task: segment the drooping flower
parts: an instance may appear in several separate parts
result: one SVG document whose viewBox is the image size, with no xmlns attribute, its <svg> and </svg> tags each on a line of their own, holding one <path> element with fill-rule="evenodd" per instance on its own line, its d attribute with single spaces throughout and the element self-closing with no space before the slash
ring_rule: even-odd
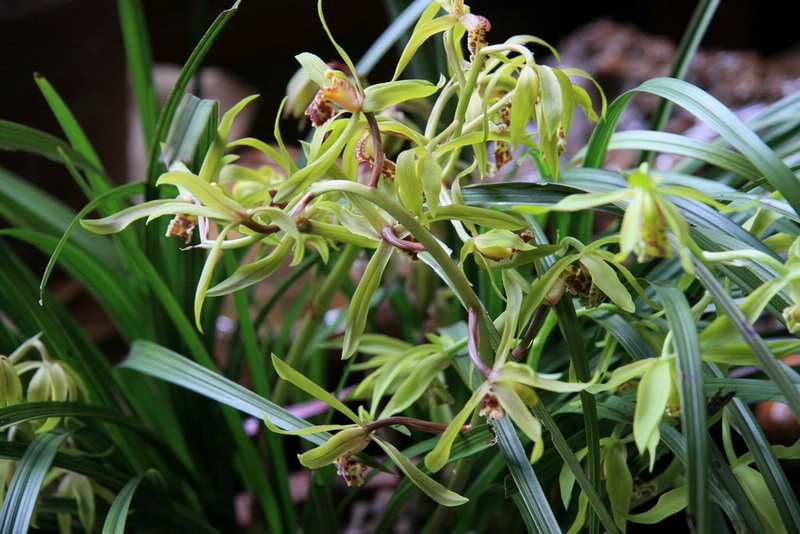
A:
<svg viewBox="0 0 800 534">
<path fill-rule="evenodd" d="M 363 475 L 367 465 L 352 458 L 373 442 L 383 449 L 405 475 L 426 494 L 441 505 L 448 506 L 457 506 L 466 502 L 466 498 L 446 488 L 425 474 L 396 448 L 376 435 L 377 430 L 393 424 L 402 424 L 424 430 L 444 425 L 407 418 L 389 418 L 372 422 L 368 413 L 361 408 L 358 415 L 338 399 L 273 355 L 272 362 L 278 375 L 317 399 L 346 416 L 353 423 L 345 425 L 318 425 L 292 431 L 279 429 L 264 415 L 265 424 L 273 432 L 291 435 L 301 435 L 336 430 L 337 432 L 320 445 L 298 456 L 299 461 L 306 467 L 316 469 L 333 464 L 348 485 L 364 483 Z"/>
<path fill-rule="evenodd" d="M 305 113 L 311 120 L 314 126 L 321 126 L 329 119 L 336 114 L 336 108 L 330 104 L 335 104 L 345 110 L 355 113 L 360 111 L 363 98 L 358 89 L 343 72 L 330 69 L 325 72 L 325 77 L 329 81 L 328 85 L 321 86 Z"/>
<path fill-rule="evenodd" d="M 469 417 L 477 406 L 481 406 L 480 415 L 489 420 L 498 420 L 509 416 L 513 422 L 534 444 L 529 458 L 532 463 L 539 459 L 543 451 L 542 426 L 538 419 L 532 415 L 529 407 L 539 401 L 533 387 L 560 392 L 576 392 L 585 389 L 589 384 L 563 382 L 538 376 L 532 368 L 524 364 L 506 361 L 505 348 L 500 349 L 491 368 L 482 361 L 478 353 L 478 341 L 477 308 L 469 308 L 468 333 L 468 352 L 474 365 L 487 379 L 473 391 L 472 396 L 453 418 L 437 444 L 425 458 L 425 466 L 434 473 L 442 468 L 448 460 L 458 430 Z M 507 326 L 509 332 L 516 330 L 516 322 L 512 320 Z M 501 347 L 509 346 L 501 340 Z"/>
</svg>

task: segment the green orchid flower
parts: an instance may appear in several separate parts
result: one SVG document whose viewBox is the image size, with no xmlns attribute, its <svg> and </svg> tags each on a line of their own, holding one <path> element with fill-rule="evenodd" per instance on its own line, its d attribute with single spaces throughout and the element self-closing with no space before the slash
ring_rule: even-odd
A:
<svg viewBox="0 0 800 534">
<path fill-rule="evenodd" d="M 88 397 L 88 390 L 80 375 L 65 362 L 53 359 L 41 339 L 41 332 L 25 341 L 8 357 L 0 356 L 0 388 L 0 401 L 5 401 L 6 405 L 16 404 L 22 400 L 22 385 L 19 377 L 28 373 L 32 373 L 25 392 L 25 400 L 29 402 L 50 401 L 76 401 L 81 396 Z M 62 419 L 58 417 L 52 417 L 42 421 L 36 421 L 32 423 L 37 433 L 42 433 L 54 428 Z M 23 359 L 35 348 L 41 357 L 37 360 Z"/>
<path fill-rule="evenodd" d="M 363 476 L 366 466 L 352 458 L 373 442 L 377 444 L 407 477 L 424 493 L 443 506 L 456 506 L 466 503 L 468 499 L 446 488 L 424 473 L 396 448 L 391 444 L 376 435 L 376 431 L 384 427 L 400 424 L 421 430 L 439 432 L 445 425 L 403 417 L 395 417 L 372 421 L 368 413 L 361 408 L 358 415 L 335 397 L 272 354 L 272 361 L 278 375 L 292 384 L 346 416 L 353 423 L 342 425 L 317 425 L 298 431 L 287 431 L 279 429 L 264 416 L 265 423 L 271 431 L 282 434 L 295 435 L 332 431 L 337 431 L 327 442 L 297 456 L 300 462 L 305 467 L 316 469 L 333 464 L 349 485 L 354 484 L 359 485 L 363 483 Z"/>
<path fill-rule="evenodd" d="M 562 211 L 571 212 L 594 208 L 606 204 L 628 201 L 620 228 L 618 261 L 624 261 L 632 252 L 640 263 L 658 257 L 669 258 L 673 256 L 673 249 L 677 250 L 682 267 L 688 274 L 693 274 L 691 251 L 698 249 L 689 235 L 689 226 L 678 209 L 666 196 L 671 195 L 692 199 L 709 205 L 719 210 L 744 209 L 745 205 L 735 209 L 718 202 L 707 195 L 690 187 L 674 185 L 662 185 L 662 178 L 652 174 L 647 163 L 627 175 L 629 187 L 610 192 L 578 194 L 568 196 L 552 206 L 547 207 L 515 205 L 514 210 L 526 213 L 537 214 L 549 211 Z M 676 243 L 675 247 L 670 246 L 669 233 L 674 236 Z"/>
<path fill-rule="evenodd" d="M 757 261 L 766 265 L 778 274 L 752 291 L 738 306 L 750 324 L 755 324 L 773 298 L 783 290 L 792 303 L 783 310 L 782 315 L 787 329 L 791 334 L 800 331 L 800 239 L 795 238 L 787 253 L 787 260 L 783 262 L 759 250 L 749 249 L 720 252 L 704 252 L 701 257 L 705 261 L 714 263 L 721 262 L 737 265 L 747 262 Z M 722 314 L 717 317 L 700 333 L 699 337 L 704 360 L 733 365 L 760 365 L 759 357 L 755 356 L 738 330 L 727 315 Z M 764 341 L 773 354 L 778 358 L 800 351 L 800 340 L 789 338 L 787 339 L 769 339 Z"/>
<path fill-rule="evenodd" d="M 491 368 L 483 362 L 478 353 L 478 335 L 477 308 L 470 308 L 468 318 L 468 351 L 473 365 L 487 379 L 475 388 L 469 399 L 448 425 L 435 447 L 425 457 L 425 466 L 434 473 L 446 464 L 458 432 L 478 405 L 482 406 L 479 414 L 489 420 L 495 420 L 509 416 L 513 422 L 533 443 L 530 459 L 531 463 L 537 461 L 543 453 L 542 425 L 532 414 L 529 407 L 539 402 L 534 388 L 564 393 L 582 391 L 592 384 L 570 383 L 540 376 L 528 365 L 506 360 L 517 326 L 518 313 L 514 313 L 521 304 L 521 294 L 515 294 L 512 288 L 508 296 L 511 312 L 507 312 L 504 331 L 494 364 Z M 505 286 L 514 288 L 508 277 Z"/>
</svg>

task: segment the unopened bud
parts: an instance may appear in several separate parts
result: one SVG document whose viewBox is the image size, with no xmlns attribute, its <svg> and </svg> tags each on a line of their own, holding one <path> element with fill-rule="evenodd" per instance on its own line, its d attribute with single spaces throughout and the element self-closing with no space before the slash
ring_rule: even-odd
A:
<svg viewBox="0 0 800 534">
<path fill-rule="evenodd" d="M 13 363 L 5 356 L 0 356 L 0 407 L 3 407 L 18 404 L 22 398 L 22 386 L 15 367 Z"/>
<path fill-rule="evenodd" d="M 351 456 L 363 450 L 369 443 L 371 439 L 367 430 L 359 426 L 355 426 L 340 431 L 332 436 L 327 442 L 298 456 L 300 463 L 309 468 L 315 469 L 320 468 L 333 463 L 339 458 L 343 456 Z"/>
<path fill-rule="evenodd" d="M 483 256 L 494 261 L 500 261 L 511 257 L 519 251 L 535 250 L 534 246 L 530 245 L 518 235 L 508 230 L 497 229 L 493 229 L 473 238 L 474 249 Z"/>
</svg>

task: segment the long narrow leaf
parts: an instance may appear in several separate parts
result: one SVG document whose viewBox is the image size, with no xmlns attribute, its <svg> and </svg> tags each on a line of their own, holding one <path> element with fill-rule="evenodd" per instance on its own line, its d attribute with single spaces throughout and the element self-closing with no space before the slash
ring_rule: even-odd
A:
<svg viewBox="0 0 800 534">
<path fill-rule="evenodd" d="M 42 483 L 51 466 L 54 456 L 64 441 L 69 437 L 70 433 L 57 433 L 52 432 L 38 435 L 30 445 L 18 463 L 0 512 L 0 532 L 17 533 L 27 532 Z"/>
<path fill-rule="evenodd" d="M 647 92 L 667 99 L 679 105 L 707 124 L 750 161 L 775 189 L 779 190 L 796 212 L 800 214 L 800 186 L 794 174 L 780 158 L 761 139 L 727 108 L 712 96 L 695 86 L 680 80 L 669 78 L 655 78 L 645 82 L 635 89 L 623 94 L 609 106 L 606 118 L 602 120 L 591 137 L 584 163 L 585 167 L 600 167 L 604 158 L 610 138 L 623 109 L 632 96 L 637 92 Z"/>
<path fill-rule="evenodd" d="M 659 296 L 664 307 L 673 338 L 678 364 L 682 427 L 687 447 L 687 461 L 688 511 L 693 517 L 692 521 L 697 532 L 708 532 L 710 521 L 708 501 L 708 454 L 707 409 L 703 385 L 703 372 L 700 346 L 695 321 L 685 295 L 676 285 L 661 283 L 653 286 Z"/>
<path fill-rule="evenodd" d="M 155 131 L 156 121 L 158 117 L 158 102 L 153 77 L 153 65 L 143 6 L 143 2 L 139 0 L 118 0 L 117 4 L 128 67 L 144 136 L 145 146 L 150 146 Z"/>
<path fill-rule="evenodd" d="M 156 198 L 155 183 L 161 171 L 159 160 L 161 147 L 160 143 L 164 141 L 179 103 L 189 83 L 218 35 L 238 9 L 239 0 L 236 0 L 232 7 L 222 12 L 211 25 L 188 58 L 177 79 L 175 85 L 163 107 L 155 127 L 154 134 L 149 146 L 147 183 L 147 192 L 145 196 L 149 199 Z"/>
<path fill-rule="evenodd" d="M 529 517 L 541 533 L 561 532 L 559 525 L 549 505 L 540 482 L 529 461 L 528 457 L 519 440 L 514 426 L 508 418 L 496 420 L 494 426 L 498 435 L 498 443 L 521 496 L 523 505 L 521 512 Z"/>
<path fill-rule="evenodd" d="M 62 140 L 54 136 L 32 128 L 5 120 L 0 120 L 0 149 L 9 150 L 19 150 L 39 155 L 58 163 L 64 163 L 64 154 L 80 169 L 96 173 L 100 175 L 105 173 L 95 164 Z"/>
<path fill-rule="evenodd" d="M 774 357 L 761 337 L 747 320 L 742 312 L 728 293 L 712 274 L 705 265 L 695 260 L 695 265 L 698 279 L 708 290 L 721 310 L 727 315 L 740 332 L 744 340 L 750 347 L 758 358 L 764 371 L 776 384 L 785 398 L 795 415 L 800 418 L 800 393 L 785 369 L 778 360 Z"/>
<path fill-rule="evenodd" d="M 571 448 L 557 424 L 544 406 L 539 402 L 533 409 L 535 414 L 541 421 L 543 425 L 550 433 L 554 445 L 574 476 L 578 484 L 588 499 L 590 504 L 604 526 L 609 533 L 620 532 L 599 494 L 581 466 L 577 457 Z"/>
<path fill-rule="evenodd" d="M 415 23 L 419 16 L 430 4 L 430 0 L 415 0 L 399 14 L 384 31 L 373 43 L 356 65 L 356 72 L 361 76 L 368 76 L 372 69 L 391 47 L 395 45 L 405 34 L 410 27 Z"/>
<path fill-rule="evenodd" d="M 784 525 L 792 531 L 796 532 L 800 531 L 800 509 L 794 492 L 778 459 L 774 453 L 758 422 L 744 402 L 739 399 L 734 399 L 726 408 L 731 416 L 732 421 L 743 438 L 753 457 L 774 502 Z M 711 376 L 721 377 L 722 373 L 712 364 L 705 365 Z"/>
<path fill-rule="evenodd" d="M 180 386 L 260 419 L 265 412 L 272 423 L 285 430 L 300 430 L 313 425 L 293 415 L 282 408 L 216 373 L 166 348 L 151 342 L 140 340 L 133 343 L 128 358 L 119 365 L 123 368 L 135 370 Z M 330 436 L 327 432 L 304 435 L 303 437 L 317 444 L 325 443 Z"/>
<path fill-rule="evenodd" d="M 104 522 L 102 534 L 124 534 L 128 512 L 134 494 L 140 482 L 144 479 L 145 475 L 140 475 L 131 479 L 120 491 L 114 499 Z"/>
<path fill-rule="evenodd" d="M 697 6 L 679 44 L 676 56 L 670 69 L 669 76 L 673 78 L 683 79 L 687 72 L 702 39 L 717 10 L 721 0 L 701 0 Z M 649 129 L 654 130 L 662 130 L 667 123 L 672 105 L 668 100 L 662 100 L 658 104 L 650 118 Z"/>
</svg>

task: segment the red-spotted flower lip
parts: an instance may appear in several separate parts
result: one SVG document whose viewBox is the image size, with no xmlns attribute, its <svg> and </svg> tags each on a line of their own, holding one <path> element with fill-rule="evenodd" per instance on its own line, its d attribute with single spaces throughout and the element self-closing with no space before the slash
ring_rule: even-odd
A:
<svg viewBox="0 0 800 534">
<path fill-rule="evenodd" d="M 336 112 L 335 108 L 330 104 L 334 104 L 347 111 L 355 113 L 361 110 L 363 97 L 359 91 L 343 72 L 330 69 L 324 75 L 330 81 L 329 85 L 321 86 L 314 99 L 305 112 L 315 126 L 320 126 L 329 120 Z"/>
</svg>

